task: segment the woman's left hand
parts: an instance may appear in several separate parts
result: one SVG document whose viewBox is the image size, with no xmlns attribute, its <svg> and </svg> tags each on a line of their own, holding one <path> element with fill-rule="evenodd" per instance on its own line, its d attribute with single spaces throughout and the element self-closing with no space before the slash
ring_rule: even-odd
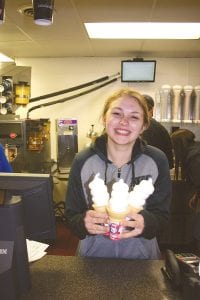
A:
<svg viewBox="0 0 200 300">
<path fill-rule="evenodd" d="M 123 220 L 121 223 L 121 224 L 123 227 L 127 227 L 131 228 L 127 231 L 122 232 L 119 237 L 120 239 L 132 237 L 136 237 L 142 233 L 144 229 L 144 219 L 142 215 L 140 214 L 133 214 L 129 216 L 128 216 L 130 220 Z M 131 229 L 132 227 L 132 231 Z"/>
</svg>

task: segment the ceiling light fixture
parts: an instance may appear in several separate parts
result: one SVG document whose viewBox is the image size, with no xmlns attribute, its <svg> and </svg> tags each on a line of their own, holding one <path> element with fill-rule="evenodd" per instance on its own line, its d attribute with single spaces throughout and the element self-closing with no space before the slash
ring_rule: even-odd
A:
<svg viewBox="0 0 200 300">
<path fill-rule="evenodd" d="M 200 23 L 165 23 L 155 22 L 157 23 L 151 22 L 142 22 L 130 23 L 132 22 L 119 23 L 115 22 L 113 23 L 107 22 L 109 23 L 84 23 L 87 31 L 90 38 L 99 39 L 200 39 Z"/>
<path fill-rule="evenodd" d="M 34 20 L 35 24 L 40 25 L 45 25 L 43 26 L 51 25 L 53 22 L 53 16 L 54 4 L 54 0 L 32 0 L 33 4 Z"/>
</svg>

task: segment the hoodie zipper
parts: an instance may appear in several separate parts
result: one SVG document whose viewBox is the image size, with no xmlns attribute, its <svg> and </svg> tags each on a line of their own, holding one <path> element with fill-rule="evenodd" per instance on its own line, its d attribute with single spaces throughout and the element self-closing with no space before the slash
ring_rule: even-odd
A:
<svg viewBox="0 0 200 300">
<path fill-rule="evenodd" d="M 121 176 L 121 168 L 118 168 L 118 170 L 117 177 L 120 178 Z"/>
</svg>

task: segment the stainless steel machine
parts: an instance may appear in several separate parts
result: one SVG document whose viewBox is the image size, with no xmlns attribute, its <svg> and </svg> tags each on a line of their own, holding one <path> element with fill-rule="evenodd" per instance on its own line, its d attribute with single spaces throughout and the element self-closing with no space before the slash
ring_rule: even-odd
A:
<svg viewBox="0 0 200 300">
<path fill-rule="evenodd" d="M 78 133 L 77 120 L 75 119 L 66 118 L 64 119 L 60 119 L 56 120 L 57 143 L 57 156 L 58 172 L 66 174 L 69 173 L 72 161 L 75 155 L 78 151 Z"/>
<path fill-rule="evenodd" d="M 50 141 L 50 121 L 47 119 L 26 119 L 22 120 L 18 119 L 0 119 L 0 142 L 3 146 L 5 150 L 6 155 L 13 168 L 14 172 L 46 173 L 50 173 L 51 168 L 52 164 L 51 156 Z"/>
</svg>

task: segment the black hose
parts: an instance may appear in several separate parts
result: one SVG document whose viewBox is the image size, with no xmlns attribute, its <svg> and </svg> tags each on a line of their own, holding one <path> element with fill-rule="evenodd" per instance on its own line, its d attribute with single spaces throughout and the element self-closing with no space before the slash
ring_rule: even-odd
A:
<svg viewBox="0 0 200 300">
<path fill-rule="evenodd" d="M 87 87 L 91 85 L 96 84 L 109 79 L 120 74 L 121 73 L 119 73 L 109 76 L 105 76 L 97 79 L 93 81 L 76 86 L 66 89 L 51 93 L 40 96 L 34 98 L 30 98 L 29 101 L 29 102 L 33 102 L 41 100 L 48 98 L 54 97 L 62 94 L 70 92 Z"/>
<path fill-rule="evenodd" d="M 78 94 L 73 95 L 62 99 L 46 103 L 35 106 L 30 108 L 27 112 L 27 118 L 29 118 L 29 115 L 31 111 L 44 107 L 57 104 L 60 103 L 62 103 L 73 99 L 87 94 L 103 87 L 107 85 L 116 81 L 120 77 L 117 77 L 113 79 L 108 81 L 107 82 L 102 84 L 98 86 L 82 92 Z"/>
</svg>

